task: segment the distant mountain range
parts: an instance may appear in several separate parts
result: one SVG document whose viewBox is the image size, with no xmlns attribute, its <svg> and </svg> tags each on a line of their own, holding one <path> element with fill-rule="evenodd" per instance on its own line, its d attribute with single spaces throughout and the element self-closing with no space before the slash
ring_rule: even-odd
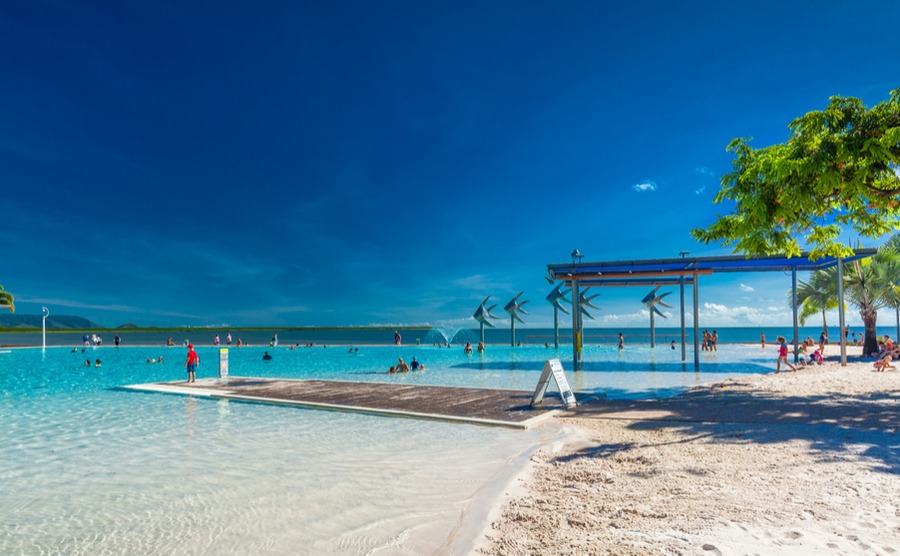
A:
<svg viewBox="0 0 900 556">
<path fill-rule="evenodd" d="M 97 329 L 103 327 L 92 321 L 83 317 L 71 315 L 52 315 L 47 318 L 46 325 L 48 329 Z M 42 329 L 42 315 L 36 315 L 0 314 L 0 329 Z"/>
</svg>

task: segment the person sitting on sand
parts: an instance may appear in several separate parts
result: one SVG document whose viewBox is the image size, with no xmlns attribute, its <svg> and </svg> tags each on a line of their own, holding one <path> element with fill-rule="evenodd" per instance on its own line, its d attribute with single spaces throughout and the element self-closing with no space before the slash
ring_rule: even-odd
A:
<svg viewBox="0 0 900 556">
<path fill-rule="evenodd" d="M 397 366 L 396 367 L 396 372 L 409 372 L 410 369 L 408 364 L 404 362 L 402 358 L 399 358 L 398 361 L 399 361 Z"/>
<path fill-rule="evenodd" d="M 825 364 L 824 363 L 824 357 L 821 351 L 817 349 L 813 353 L 812 357 L 812 361 L 819 365 Z"/>
<path fill-rule="evenodd" d="M 811 359 L 808 353 L 806 352 L 807 346 L 806 342 L 802 342 L 798 348 L 797 353 L 798 360 L 799 364 L 805 366 L 811 364 Z"/>
<path fill-rule="evenodd" d="M 787 345 L 786 340 L 783 336 L 778 336 L 776 340 L 779 344 L 779 351 L 776 366 L 776 374 L 780 372 L 781 362 L 783 361 L 792 371 L 796 372 L 798 370 L 792 364 L 788 362 L 788 349 Z"/>
<path fill-rule="evenodd" d="M 887 369 L 895 369 L 895 367 L 891 365 L 892 358 L 889 354 L 882 359 L 875 362 L 874 365 L 875 370 L 879 372 L 883 372 Z"/>
</svg>

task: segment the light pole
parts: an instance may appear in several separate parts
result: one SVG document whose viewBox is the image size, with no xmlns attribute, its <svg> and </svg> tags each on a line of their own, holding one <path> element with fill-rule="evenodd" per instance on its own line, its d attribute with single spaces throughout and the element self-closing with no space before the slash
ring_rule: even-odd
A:
<svg viewBox="0 0 900 556">
<path fill-rule="evenodd" d="M 48 307 L 42 307 L 42 311 L 43 315 L 42 320 L 42 350 L 46 351 L 46 320 L 49 316 L 50 313 Z"/>
</svg>

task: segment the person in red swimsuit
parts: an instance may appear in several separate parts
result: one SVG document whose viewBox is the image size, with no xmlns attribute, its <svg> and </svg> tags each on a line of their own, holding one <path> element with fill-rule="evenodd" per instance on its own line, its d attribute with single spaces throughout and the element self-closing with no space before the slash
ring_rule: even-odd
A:
<svg viewBox="0 0 900 556">
<path fill-rule="evenodd" d="M 196 378 L 195 373 L 200 361 L 199 356 L 194 349 L 193 344 L 188 344 L 188 353 L 185 365 L 188 375 L 187 383 L 195 382 Z"/>
</svg>

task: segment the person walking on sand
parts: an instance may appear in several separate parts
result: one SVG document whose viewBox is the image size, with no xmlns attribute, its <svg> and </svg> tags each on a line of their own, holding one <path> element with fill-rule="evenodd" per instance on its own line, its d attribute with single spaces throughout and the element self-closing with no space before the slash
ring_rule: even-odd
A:
<svg viewBox="0 0 900 556">
<path fill-rule="evenodd" d="M 188 351 L 185 365 L 188 375 L 188 383 L 196 382 L 196 369 L 200 361 L 199 356 L 194 349 L 194 344 L 187 344 Z"/>
<path fill-rule="evenodd" d="M 782 336 L 778 336 L 776 340 L 779 344 L 779 350 L 778 357 L 776 365 L 776 374 L 780 372 L 781 361 L 784 361 L 785 365 L 791 368 L 792 371 L 796 372 L 798 370 L 792 364 L 788 362 L 788 349 L 786 339 Z"/>
</svg>

